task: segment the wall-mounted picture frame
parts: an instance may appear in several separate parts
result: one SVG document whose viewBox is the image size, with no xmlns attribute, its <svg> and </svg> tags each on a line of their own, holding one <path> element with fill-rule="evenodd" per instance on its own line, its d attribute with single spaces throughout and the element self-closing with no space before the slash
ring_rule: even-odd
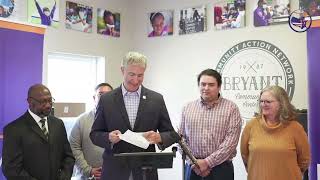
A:
<svg viewBox="0 0 320 180">
<path fill-rule="evenodd" d="M 57 28 L 59 25 L 59 0 L 28 0 L 28 22 L 35 24 L 39 24 L 43 25 Z"/>
<path fill-rule="evenodd" d="M 97 33 L 100 34 L 108 36 L 116 37 L 120 37 L 120 13 L 118 13 L 103 9 L 99 8 L 97 10 Z"/>
<path fill-rule="evenodd" d="M 0 17 L 6 19 L 10 20 L 21 21 L 23 22 L 27 20 L 27 1 L 1 0 L 0 1 Z"/>
<path fill-rule="evenodd" d="M 66 1 L 66 16 L 65 23 L 66 29 L 70 29 L 74 30 L 88 33 L 92 33 L 92 24 L 93 14 L 92 16 L 93 8 L 91 7 L 86 5 L 80 4 L 73 2 Z"/>
<path fill-rule="evenodd" d="M 214 5 L 214 28 L 217 30 L 221 30 L 239 28 L 245 27 L 245 19 L 246 5 L 246 1 L 244 0 L 231 1 L 229 0 L 223 0 L 225 1 L 220 1 Z"/>
<path fill-rule="evenodd" d="M 206 19 L 207 15 L 206 12 L 206 8 L 205 6 L 202 6 L 198 7 L 194 7 L 183 9 L 180 10 L 179 17 L 179 35 L 195 33 L 208 31 L 207 30 L 207 24 Z"/>
<path fill-rule="evenodd" d="M 150 13 L 148 13 L 148 20 L 149 20 L 147 29 L 148 31 L 148 37 L 156 37 L 169 36 L 173 34 L 173 11 L 169 10 L 167 11 L 157 11 Z"/>
<path fill-rule="evenodd" d="M 257 3 L 253 12 L 253 16 L 254 24 L 255 27 L 266 26 L 288 23 L 288 19 L 290 14 L 290 1 L 288 0 L 281 0 L 283 1 L 275 0 L 257 0 L 256 3 Z"/>
</svg>

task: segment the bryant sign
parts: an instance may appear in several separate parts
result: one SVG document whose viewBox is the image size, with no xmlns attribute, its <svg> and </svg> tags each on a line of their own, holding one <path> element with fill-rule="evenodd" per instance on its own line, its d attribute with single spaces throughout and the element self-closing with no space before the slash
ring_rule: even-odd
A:
<svg viewBox="0 0 320 180">
<path fill-rule="evenodd" d="M 286 89 L 291 100 L 295 89 L 295 79 L 293 69 L 289 60 L 283 51 L 274 45 L 268 42 L 259 40 L 248 40 L 235 45 L 226 52 L 221 58 L 216 66 L 216 70 L 222 74 L 222 82 L 221 89 L 223 97 L 234 101 L 239 107 L 241 114 L 244 119 L 248 119 L 252 118 L 258 107 L 258 100 L 260 91 L 267 86 L 274 85 L 278 85 Z"/>
</svg>

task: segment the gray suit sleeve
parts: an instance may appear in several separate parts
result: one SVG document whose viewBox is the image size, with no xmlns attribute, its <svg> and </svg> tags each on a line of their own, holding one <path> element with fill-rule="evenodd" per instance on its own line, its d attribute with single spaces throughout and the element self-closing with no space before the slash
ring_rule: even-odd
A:
<svg viewBox="0 0 320 180">
<path fill-rule="evenodd" d="M 77 167 L 81 172 L 81 173 L 87 177 L 90 177 L 90 174 L 92 167 L 89 165 L 84 157 L 82 145 L 82 132 L 81 121 L 82 118 L 86 118 L 86 116 L 81 116 L 83 117 L 79 117 L 76 122 L 72 129 L 71 133 L 69 137 L 70 144 L 73 154 L 75 158 L 75 163 Z"/>
</svg>

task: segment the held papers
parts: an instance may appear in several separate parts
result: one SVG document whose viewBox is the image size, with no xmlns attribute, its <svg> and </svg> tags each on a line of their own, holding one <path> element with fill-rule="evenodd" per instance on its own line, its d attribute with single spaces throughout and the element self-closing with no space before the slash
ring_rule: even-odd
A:
<svg viewBox="0 0 320 180">
<path fill-rule="evenodd" d="M 132 130 L 127 130 L 125 133 L 120 135 L 119 137 L 120 139 L 125 141 L 136 146 L 140 147 L 144 149 L 147 149 L 149 145 L 149 142 L 143 137 L 143 133 L 138 133 L 130 131 Z"/>
</svg>

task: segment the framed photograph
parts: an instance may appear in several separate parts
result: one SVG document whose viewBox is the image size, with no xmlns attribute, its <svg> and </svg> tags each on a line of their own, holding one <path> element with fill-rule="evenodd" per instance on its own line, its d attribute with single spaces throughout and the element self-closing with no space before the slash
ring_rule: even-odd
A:
<svg viewBox="0 0 320 180">
<path fill-rule="evenodd" d="M 320 20 L 320 1 L 318 0 L 300 0 L 299 2 L 299 6 L 301 10 L 307 11 L 312 18 L 312 20 Z"/>
<path fill-rule="evenodd" d="M 66 16 L 65 23 L 66 29 L 71 29 L 83 32 L 90 33 L 92 32 L 92 18 L 93 20 L 92 10 L 93 8 L 88 6 L 72 2 L 70 2 L 66 1 Z"/>
<path fill-rule="evenodd" d="M 59 1 L 57 0 L 28 0 L 28 22 L 36 24 L 39 24 L 53 27 L 57 28 L 59 25 Z"/>
<path fill-rule="evenodd" d="M 120 37 L 120 13 L 114 13 L 108 10 L 98 8 L 97 13 L 97 33 L 100 34 L 108 36 L 116 37 Z"/>
<path fill-rule="evenodd" d="M 245 8 L 246 1 L 244 0 L 231 1 L 230 3 L 230 0 L 223 0 L 225 1 L 220 1 L 219 3 L 214 5 L 214 26 L 216 30 L 232 29 L 245 27 L 245 12 L 246 6 Z"/>
<path fill-rule="evenodd" d="M 4 0 L 0 0 L 0 17 L 2 18 L 19 21 L 26 21 L 27 19 L 27 1 Z"/>
<path fill-rule="evenodd" d="M 290 14 L 290 4 L 289 0 L 284 0 L 280 1 L 276 0 L 256 0 L 256 4 L 253 14 L 254 22 L 254 27 L 265 26 L 288 23 L 288 19 Z"/>
<path fill-rule="evenodd" d="M 173 11 L 159 11 L 157 12 L 153 12 L 148 14 L 148 21 L 149 19 L 148 28 L 148 37 L 166 36 L 174 34 L 173 33 Z"/>
<path fill-rule="evenodd" d="M 179 19 L 179 35 L 186 34 L 201 32 L 203 32 L 207 30 L 206 17 L 206 7 L 204 6 L 200 6 L 202 7 L 196 7 L 188 8 L 180 10 Z"/>
</svg>

